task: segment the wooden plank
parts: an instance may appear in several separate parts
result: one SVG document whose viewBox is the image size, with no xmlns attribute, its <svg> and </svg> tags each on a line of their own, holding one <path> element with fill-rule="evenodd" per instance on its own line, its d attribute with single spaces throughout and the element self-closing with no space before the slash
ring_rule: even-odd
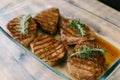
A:
<svg viewBox="0 0 120 80">
<path fill-rule="evenodd" d="M 4 36 L 3 30 L 2 32 L 0 28 L 0 79 L 5 80 L 70 80 L 63 76 L 61 77 L 49 69 L 41 63 L 31 55 L 30 56 L 30 52 L 29 54 L 28 51 L 24 49 L 17 45 L 12 41 L 5 35 Z M 59 74 L 61 75 L 60 72 Z"/>
<path fill-rule="evenodd" d="M 91 12 L 90 13 L 99 17 L 119 27 L 120 27 L 120 21 L 119 23 L 120 19 L 120 12 L 119 12 L 116 10 L 102 3 L 97 0 L 64 0 L 74 5 L 87 11 L 87 12 Z"/>
<path fill-rule="evenodd" d="M 108 40 L 113 40 L 117 42 L 115 43 L 120 43 L 120 37 L 118 37 L 120 34 L 120 30 L 118 27 L 102 18 L 91 13 L 82 8 L 77 8 L 79 7 L 74 6 L 63 0 L 59 1 L 59 4 L 57 0 L 47 0 L 49 1 L 41 0 L 31 0 L 30 4 L 25 5 L 17 9 L 12 11 L 12 12 L 5 14 L 4 15 L 0 17 L 0 23 L 3 29 L 4 28 L 7 32 L 6 27 L 7 22 L 16 16 L 20 15 L 21 14 L 27 14 L 32 12 L 32 16 L 36 14 L 38 12 L 46 8 L 52 7 L 56 7 L 59 8 L 61 15 L 65 17 L 71 17 L 80 18 L 82 22 L 86 24 L 96 31 L 98 33 L 108 38 L 110 39 Z M 55 76 L 53 77 L 51 77 L 54 73 L 48 70 L 44 69 L 43 70 L 44 66 L 31 56 L 18 47 L 14 46 L 14 44 L 7 40 L 6 40 L 4 36 L 0 36 L 1 38 L 0 43 L 1 44 L 0 47 L 3 51 L 0 52 L 1 56 L 0 57 L 0 70 L 3 72 L 0 72 L 0 78 L 2 78 L 2 80 L 48 80 L 48 78 L 49 76 L 49 80 L 59 80 L 59 78 Z M 11 48 L 11 47 L 15 48 L 13 51 Z M 7 46 L 7 43 L 11 44 Z M 31 10 L 26 10 L 26 9 L 30 9 Z M 22 55 L 21 53 L 22 50 Z M 19 73 L 20 75 L 17 74 Z M 48 73 L 50 74 L 45 74 Z M 44 78 L 46 78 L 47 76 L 47 79 Z M 13 68 L 14 66 L 14 70 Z M 4 48 L 6 49 L 3 49 Z M 4 52 L 5 51 L 7 52 Z"/>
</svg>

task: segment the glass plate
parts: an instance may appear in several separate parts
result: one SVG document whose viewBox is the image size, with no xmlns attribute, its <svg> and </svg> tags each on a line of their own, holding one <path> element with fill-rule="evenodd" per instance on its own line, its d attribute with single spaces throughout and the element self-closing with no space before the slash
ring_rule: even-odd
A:
<svg viewBox="0 0 120 80">
<path fill-rule="evenodd" d="M 107 70 L 105 74 L 101 76 L 100 80 L 119 80 L 120 78 L 119 73 L 120 75 L 120 57 L 119 60 L 118 58 L 110 68 L 108 71 Z"/>
<path fill-rule="evenodd" d="M 97 34 L 106 40 L 111 43 L 116 47 L 119 49 L 120 49 L 120 37 L 118 37 L 120 34 L 120 29 L 113 24 L 112 24 L 107 21 L 103 20 L 103 19 L 92 14 L 86 11 L 85 10 L 72 5 L 63 0 L 60 0 L 58 3 L 58 0 L 46 0 L 48 1 L 42 0 L 26 0 L 21 3 L 16 3 L 17 6 L 11 9 L 12 8 L 7 8 L 7 10 L 3 12 L 0 16 L 0 23 L 3 29 L 7 32 L 8 32 L 6 28 L 6 24 L 12 19 L 15 17 L 19 16 L 20 15 L 27 14 L 31 14 L 34 18 L 34 15 L 42 10 L 43 10 L 50 7 L 55 7 L 59 8 L 61 15 L 65 17 L 78 18 L 80 18 L 82 23 L 85 23 L 87 25 L 97 33 L 95 34 Z M 58 69 L 58 71 L 52 68 L 51 70 L 56 73 L 58 73 L 61 77 L 61 75 L 66 74 L 64 75 L 69 76 L 66 72 L 61 70 L 62 69 Z M 46 64 L 45 66 L 47 67 L 49 66 L 45 63 L 40 59 L 33 54 L 31 55 L 37 59 L 37 60 L 41 62 L 41 60 L 43 64 Z M 11 39 L 15 42 L 16 42 L 18 41 Z M 28 53 L 32 54 L 31 53 L 30 50 Z M 26 48 L 22 46 L 22 48 L 23 48 L 25 49 Z M 20 44 L 17 45 L 21 46 Z M 51 68 L 50 65 L 49 67 Z M 61 74 L 62 72 L 63 74 Z"/>
<path fill-rule="evenodd" d="M 67 77 L 63 74 L 59 72 L 47 64 L 39 58 L 33 54 L 33 53 L 23 46 L 17 41 L 14 39 L 0 27 L 0 36 L 1 34 L 0 39 L 1 39 L 0 42 L 0 50 L 1 48 L 0 55 L 1 55 L 0 58 L 0 78 L 2 78 L 2 80 L 49 80 L 47 79 L 52 80 L 69 80 L 71 79 Z"/>
</svg>

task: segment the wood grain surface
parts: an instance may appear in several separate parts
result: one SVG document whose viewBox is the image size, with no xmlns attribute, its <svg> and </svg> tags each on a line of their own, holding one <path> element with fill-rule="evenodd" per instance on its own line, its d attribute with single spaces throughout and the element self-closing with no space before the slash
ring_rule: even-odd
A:
<svg viewBox="0 0 120 80">
<path fill-rule="evenodd" d="M 60 0 L 58 3 L 58 0 L 24 0 L 19 0 L 22 2 L 15 2 L 15 0 L 12 1 L 18 6 L 13 7 L 13 6 L 5 8 L 4 11 L 1 12 L 1 8 L 5 7 L 3 6 L 5 5 L 0 6 L 0 25 L 7 33 L 6 25 L 10 20 L 19 15 L 26 14 L 30 14 L 33 16 L 40 11 L 50 7 L 55 7 L 59 8 L 60 12 L 62 16 L 76 18 L 80 18 L 81 22 L 82 22 L 89 26 L 97 33 L 107 38 L 107 40 L 112 41 L 116 44 L 120 44 L 120 36 L 119 38 L 120 32 L 120 22 L 119 24 L 120 18 L 120 13 L 117 11 L 101 3 L 96 0 Z M 27 52 L 25 50 L 18 46 L 4 35 L 3 32 L 0 31 L 0 56 L 0 80 L 67 80 L 65 76 L 65 79 L 64 79 L 53 72 L 49 69 L 47 68 L 34 57 Z M 6 5 L 13 0 L 6 0 L 2 3 Z M 63 73 L 58 75 L 62 75 L 63 77 Z"/>
<path fill-rule="evenodd" d="M 64 0 L 74 5 L 75 6 L 76 6 L 83 9 L 88 12 L 98 17 L 102 18 L 102 19 L 107 21 L 113 24 L 118 27 L 120 27 L 120 22 L 119 24 L 120 18 L 120 12 L 102 3 L 97 0 Z"/>
<path fill-rule="evenodd" d="M 24 48 L 17 45 L 20 44 L 16 41 L 16 43 L 12 42 L 16 40 L 13 40 L 11 37 L 7 36 L 9 37 L 7 37 L 0 27 L 0 54 L 1 55 L 0 58 L 0 80 L 69 80 L 68 78 L 61 74 L 59 72 L 59 75 L 53 72 L 50 66 L 46 67 L 43 63 L 42 61 L 39 61 L 35 58 L 36 56 L 25 49 L 22 49 Z M 64 76 L 62 77 L 60 77 L 60 75 Z"/>
</svg>

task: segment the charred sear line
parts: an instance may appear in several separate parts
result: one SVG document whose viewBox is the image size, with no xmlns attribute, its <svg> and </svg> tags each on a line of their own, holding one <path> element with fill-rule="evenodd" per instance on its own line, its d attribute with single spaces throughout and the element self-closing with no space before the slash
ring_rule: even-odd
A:
<svg viewBox="0 0 120 80">
<path fill-rule="evenodd" d="M 48 35 L 42 34 L 40 34 L 31 44 L 31 50 L 39 57 L 50 64 L 50 66 L 52 62 L 53 64 L 63 57 L 64 57 L 65 53 L 65 48 L 64 44 L 60 42 L 53 37 Z"/>
</svg>

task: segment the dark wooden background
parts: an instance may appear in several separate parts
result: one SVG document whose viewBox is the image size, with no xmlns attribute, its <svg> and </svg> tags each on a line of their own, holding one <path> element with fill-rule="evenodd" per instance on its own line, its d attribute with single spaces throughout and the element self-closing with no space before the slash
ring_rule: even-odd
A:
<svg viewBox="0 0 120 80">
<path fill-rule="evenodd" d="M 120 0 L 99 0 L 102 2 L 112 7 L 113 8 L 118 10 L 119 12 L 120 10 Z"/>
</svg>

